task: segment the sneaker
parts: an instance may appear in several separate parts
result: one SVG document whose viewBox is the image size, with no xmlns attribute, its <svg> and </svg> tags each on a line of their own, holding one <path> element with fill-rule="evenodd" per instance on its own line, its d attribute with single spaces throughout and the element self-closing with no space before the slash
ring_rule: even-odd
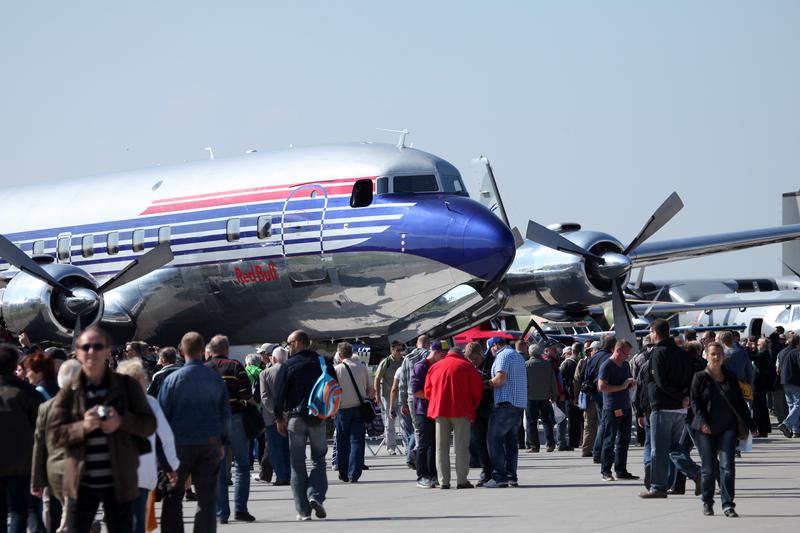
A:
<svg viewBox="0 0 800 533">
<path fill-rule="evenodd" d="M 263 482 L 266 481 L 262 479 L 260 475 L 261 474 L 252 474 L 251 479 L 255 482 Z"/>
<path fill-rule="evenodd" d="M 482 487 L 490 480 L 486 479 L 480 479 L 476 484 L 477 487 Z"/>
<path fill-rule="evenodd" d="M 791 430 L 786 426 L 782 423 L 780 423 L 777 427 L 777 429 L 781 431 L 786 438 L 792 438 L 792 430 Z"/>
<path fill-rule="evenodd" d="M 507 482 L 502 482 L 498 483 L 495 479 L 490 479 L 485 483 L 483 484 L 483 488 L 505 488 L 509 487 Z"/>
<path fill-rule="evenodd" d="M 531 448 L 526 449 L 527 453 L 538 453 L 540 452 L 540 448 L 538 447 L 531 447 Z"/>
<path fill-rule="evenodd" d="M 341 475 L 337 478 L 341 481 L 345 483 L 349 483 L 350 481 L 350 479 Z"/>
<path fill-rule="evenodd" d="M 702 514 L 706 516 L 714 516 L 714 513 L 713 506 L 708 504 L 703 504 L 703 507 Z"/>
<path fill-rule="evenodd" d="M 290 481 L 288 480 L 277 480 L 272 483 L 273 486 L 286 486 L 290 485 Z"/>
<path fill-rule="evenodd" d="M 557 451 L 561 452 L 568 451 L 573 451 L 574 449 L 573 447 L 565 446 L 559 446 L 557 449 Z"/>
<path fill-rule="evenodd" d="M 509 487 L 514 488 L 518 488 L 519 486 L 519 485 L 518 481 L 514 480 L 511 480 L 507 483 L 509 483 Z"/>
<path fill-rule="evenodd" d="M 185 495 L 185 499 L 188 501 L 196 501 L 197 499 L 196 495 L 191 488 L 190 488 L 186 490 Z"/>
<path fill-rule="evenodd" d="M 420 488 L 428 489 L 433 488 L 433 487 L 430 480 L 428 479 L 423 479 L 425 478 L 421 479 L 417 482 L 417 487 Z"/>
<path fill-rule="evenodd" d="M 616 478 L 620 480 L 638 480 L 639 476 L 634 475 L 626 471 L 627 472 L 618 473 L 616 474 Z"/>
<path fill-rule="evenodd" d="M 234 515 L 234 519 L 238 521 L 249 522 L 253 522 L 257 519 L 247 511 L 243 511 L 241 512 L 237 511 Z"/>
<path fill-rule="evenodd" d="M 388 450 L 388 455 L 393 456 L 399 455 L 396 449 L 390 449 L 392 450 Z"/>
<path fill-rule="evenodd" d="M 457 489 L 470 489 L 474 488 L 474 485 L 468 481 L 466 482 L 457 484 Z"/>
<path fill-rule="evenodd" d="M 433 477 L 430 481 L 431 485 L 431 488 L 435 488 L 439 486 L 438 480 L 434 478 Z"/>
<path fill-rule="evenodd" d="M 739 516 L 736 512 L 732 507 L 727 507 L 729 508 L 724 509 L 724 514 L 726 517 L 733 518 L 738 518 Z"/>
<path fill-rule="evenodd" d="M 639 493 L 639 497 L 643 499 L 660 499 L 667 498 L 667 493 L 663 492 L 644 491 Z"/>
<path fill-rule="evenodd" d="M 452 486 L 448 483 L 444 483 L 439 486 L 439 488 L 442 490 L 449 490 L 451 487 Z"/>
<path fill-rule="evenodd" d="M 555 446 L 551 445 L 549 445 L 546 447 L 546 451 L 549 453 L 554 452 L 555 450 Z"/>
<path fill-rule="evenodd" d="M 310 515 L 298 514 L 296 518 L 297 521 L 309 521 L 311 520 L 311 516 Z"/>
<path fill-rule="evenodd" d="M 609 472 L 603 472 L 605 473 L 601 473 L 601 479 L 604 481 L 615 481 L 615 477 Z"/>
<path fill-rule="evenodd" d="M 219 524 L 222 525 L 227 525 L 229 521 L 229 519 L 227 518 L 220 518 L 219 520 Z"/>
<path fill-rule="evenodd" d="M 321 519 L 325 519 L 327 517 L 327 513 L 323 505 L 319 502 L 313 499 L 309 499 L 309 503 L 315 514 L 317 518 Z"/>
</svg>

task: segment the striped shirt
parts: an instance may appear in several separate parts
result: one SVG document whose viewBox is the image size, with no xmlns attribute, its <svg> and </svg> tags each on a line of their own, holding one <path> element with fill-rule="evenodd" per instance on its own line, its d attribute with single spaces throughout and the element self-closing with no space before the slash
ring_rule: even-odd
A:
<svg viewBox="0 0 800 533">
<path fill-rule="evenodd" d="M 216 371 L 221 376 L 227 387 L 229 403 L 231 410 L 231 414 L 242 413 L 244 404 L 252 397 L 252 392 L 250 382 L 244 367 L 239 361 L 219 356 L 215 356 L 206 363 L 206 367 Z"/>
<path fill-rule="evenodd" d="M 106 435 L 98 428 L 87 435 L 85 451 L 85 469 L 80 485 L 94 489 L 100 489 L 112 487 L 113 483 L 110 452 Z M 99 405 L 103 405 L 108 391 L 108 384 L 107 379 L 99 385 L 95 385 L 87 380 L 84 390 L 87 410 Z"/>
<path fill-rule="evenodd" d="M 524 360 L 521 354 L 520 354 L 508 346 L 497 352 L 491 371 L 492 378 L 499 372 L 504 372 L 506 375 L 506 382 L 500 387 L 494 388 L 494 399 L 495 405 L 506 402 L 510 403 L 514 406 L 520 408 L 526 408 L 527 404 L 527 377 Z"/>
</svg>

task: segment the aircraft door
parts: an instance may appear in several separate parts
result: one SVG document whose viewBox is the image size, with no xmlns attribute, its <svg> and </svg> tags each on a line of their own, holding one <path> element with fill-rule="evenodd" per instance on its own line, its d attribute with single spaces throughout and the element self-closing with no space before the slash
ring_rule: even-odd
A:
<svg viewBox="0 0 800 533">
<path fill-rule="evenodd" d="M 319 185 L 304 185 L 290 192 L 284 204 L 281 219 L 281 238 L 282 252 L 290 279 L 295 283 L 310 283 L 323 282 L 329 279 L 325 264 L 324 233 L 325 217 L 328 200 L 326 189 Z"/>
</svg>

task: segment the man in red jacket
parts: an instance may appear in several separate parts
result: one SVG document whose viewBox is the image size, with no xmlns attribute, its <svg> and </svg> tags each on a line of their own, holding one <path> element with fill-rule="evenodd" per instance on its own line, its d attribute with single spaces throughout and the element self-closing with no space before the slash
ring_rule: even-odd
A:
<svg viewBox="0 0 800 533">
<path fill-rule="evenodd" d="M 474 488 L 468 480 L 469 464 L 470 423 L 475 420 L 475 411 L 481 400 L 483 387 L 480 375 L 472 364 L 466 360 L 460 350 L 454 348 L 440 361 L 430 367 L 425 384 L 424 393 L 429 402 L 427 414 L 428 418 L 434 419 L 436 424 L 436 464 L 441 489 L 450 489 L 450 470 L 449 449 L 450 433 L 453 432 L 456 461 L 457 489 Z"/>
</svg>

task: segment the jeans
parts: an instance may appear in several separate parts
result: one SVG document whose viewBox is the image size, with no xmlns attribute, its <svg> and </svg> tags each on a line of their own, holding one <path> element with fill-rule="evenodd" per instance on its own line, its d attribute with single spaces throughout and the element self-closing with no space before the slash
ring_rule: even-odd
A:
<svg viewBox="0 0 800 533">
<path fill-rule="evenodd" d="M 680 473 L 688 478 L 694 479 L 700 471 L 700 466 L 695 463 L 691 458 L 690 453 L 691 447 L 695 439 L 696 433 L 689 425 L 684 423 L 683 429 L 677 445 L 669 454 L 671 461 Z M 684 478 L 683 483 L 686 483 Z"/>
<path fill-rule="evenodd" d="M 470 421 L 466 418 L 437 417 L 435 421 L 436 431 L 436 462 L 440 485 L 444 486 L 450 484 L 451 479 L 450 464 L 450 435 L 452 430 L 456 463 L 457 484 L 462 485 L 468 483 L 469 463 Z"/>
<path fill-rule="evenodd" d="M 487 442 L 490 415 L 476 415 L 476 418 L 471 427 L 471 446 L 476 448 L 482 470 L 480 476 L 480 481 L 488 481 L 492 476 L 492 465 Z"/>
<path fill-rule="evenodd" d="M 398 413 L 400 427 L 404 437 L 406 448 L 406 464 L 416 466 L 416 444 L 414 428 L 411 415 L 408 416 Z"/>
<path fill-rule="evenodd" d="M 603 421 L 604 411 L 602 406 L 602 402 L 596 402 L 597 408 L 598 423 L 597 424 L 597 430 L 594 441 L 592 444 L 592 454 L 593 460 L 597 461 L 601 460 L 601 455 L 604 439 L 604 434 L 603 432 L 604 428 Z"/>
<path fill-rule="evenodd" d="M 554 430 L 554 422 L 553 411 L 549 401 L 545 400 L 528 400 L 525 414 L 527 425 L 526 429 L 527 441 L 527 447 L 538 449 L 540 446 L 538 427 L 538 420 L 541 418 L 544 429 L 547 447 L 552 447 L 555 445 Z"/>
<path fill-rule="evenodd" d="M 717 476 L 718 475 L 722 505 L 723 509 L 735 507 L 734 501 L 735 491 L 735 449 L 737 442 L 737 430 L 731 429 L 719 434 L 705 434 L 700 432 L 696 432 L 696 441 L 701 459 L 701 490 L 703 504 L 713 505 Z"/>
<path fill-rule="evenodd" d="M 266 427 L 267 448 L 269 455 L 270 461 L 274 470 L 276 481 L 289 481 L 291 474 L 290 469 L 289 446 L 288 437 L 284 436 L 279 433 L 275 424 Z"/>
<path fill-rule="evenodd" d="M 567 416 L 563 420 L 556 425 L 556 442 L 559 447 L 567 447 L 567 441 L 568 421 Z M 567 411 L 566 403 L 563 401 L 556 401 L 555 403 L 558 408 L 567 415 Z M 552 405 L 551 410 L 552 412 Z"/>
<path fill-rule="evenodd" d="M 396 450 L 396 418 L 391 415 L 389 407 L 389 401 L 387 397 L 381 396 L 380 400 L 381 402 L 381 414 L 385 427 L 385 440 L 388 451 Z"/>
<path fill-rule="evenodd" d="M 796 433 L 800 433 L 800 385 L 784 384 L 783 387 L 786 400 L 789 412 L 783 422 L 784 425 Z"/>
<path fill-rule="evenodd" d="M 196 490 L 197 508 L 195 513 L 193 529 L 194 533 L 214 533 L 216 529 L 216 513 L 217 485 L 221 463 L 220 459 L 221 445 L 177 445 L 176 450 L 180 465 L 177 471 L 177 480 L 176 485 L 165 492 L 162 503 L 161 528 L 161 533 L 184 533 L 182 505 L 186 480 L 191 476 L 192 482 Z"/>
<path fill-rule="evenodd" d="M 245 433 L 241 413 L 233 413 L 231 417 L 230 447 L 232 452 L 232 457 L 235 464 L 234 492 L 235 512 L 246 512 L 250 489 L 249 450 L 249 442 Z M 218 478 L 217 515 L 219 519 L 228 519 L 230 515 L 230 507 L 228 497 L 227 470 L 224 466 L 224 459 Z"/>
<path fill-rule="evenodd" d="M 146 525 L 146 506 L 149 493 L 149 489 L 139 487 L 139 497 L 134 502 L 134 514 L 133 533 L 145 533 Z"/>
<path fill-rule="evenodd" d="M 336 415 L 336 422 L 337 465 L 340 478 L 356 481 L 360 478 L 363 466 L 363 454 L 365 443 L 365 428 L 359 406 L 339 410 Z"/>
<path fill-rule="evenodd" d="M 666 493 L 670 485 L 670 469 L 671 459 L 670 455 L 678 446 L 685 423 L 686 414 L 678 412 L 653 411 L 650 416 L 651 448 L 651 492 Z"/>
<path fill-rule="evenodd" d="M 311 512 L 309 498 L 321 504 L 325 501 L 328 485 L 325 459 L 327 452 L 326 425 L 324 421 L 300 415 L 290 417 L 288 423 L 288 433 L 291 469 L 291 485 L 296 511 L 303 516 L 310 516 Z M 312 466 L 310 475 L 306 469 L 306 444 L 310 444 Z"/>
<path fill-rule="evenodd" d="M 417 426 L 420 430 L 417 442 L 416 463 L 416 471 L 418 481 L 425 479 L 435 480 L 437 476 L 436 467 L 436 431 L 435 422 L 424 415 L 419 414 L 415 414 Z"/>
<path fill-rule="evenodd" d="M 82 486 L 79 490 L 75 513 L 75 533 L 89 533 L 100 503 L 102 502 L 104 511 L 104 520 L 108 533 L 131 533 L 133 526 L 133 511 L 134 501 L 118 502 L 115 497 L 113 487 L 102 489 L 90 489 Z"/>
<path fill-rule="evenodd" d="M 644 417 L 644 432 L 645 434 L 643 448 L 643 464 L 649 467 L 651 463 L 652 457 L 652 444 L 651 437 L 652 433 L 650 427 L 649 417 Z"/>
<path fill-rule="evenodd" d="M 516 407 L 508 403 L 502 403 L 495 407 L 490 418 L 487 439 L 493 470 L 492 477 L 498 483 L 504 484 L 509 481 L 517 481 L 518 445 L 517 439 L 519 428 L 519 423 L 523 415 L 524 409 Z"/>
<path fill-rule="evenodd" d="M 25 533 L 28 510 L 28 496 L 30 489 L 30 476 L 15 476 L 5 475 L 0 477 L 0 532 L 5 533 L 8 526 L 9 533 Z M 10 516 L 10 525 L 7 526 L 7 521 Z"/>
<path fill-rule="evenodd" d="M 632 414 L 630 410 L 622 410 L 621 416 L 616 416 L 614 409 L 604 409 L 602 419 L 602 429 L 603 439 L 601 457 L 601 473 L 610 473 L 613 460 L 614 471 L 618 474 L 627 473 L 627 458 L 631 432 Z"/>
</svg>

